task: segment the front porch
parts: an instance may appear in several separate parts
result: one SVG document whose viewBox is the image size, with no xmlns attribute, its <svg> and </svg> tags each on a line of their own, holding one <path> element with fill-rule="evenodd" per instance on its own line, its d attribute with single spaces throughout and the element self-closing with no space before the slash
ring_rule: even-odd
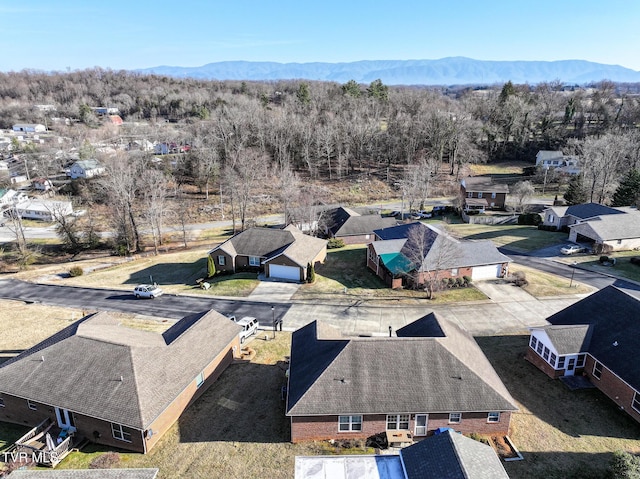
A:
<svg viewBox="0 0 640 479">
<path fill-rule="evenodd" d="M 24 458 L 28 457 L 37 464 L 49 467 L 54 467 L 71 452 L 74 444 L 74 433 L 73 428 L 65 429 L 60 428 L 52 419 L 47 418 L 16 441 L 10 453 L 13 457 Z"/>
</svg>

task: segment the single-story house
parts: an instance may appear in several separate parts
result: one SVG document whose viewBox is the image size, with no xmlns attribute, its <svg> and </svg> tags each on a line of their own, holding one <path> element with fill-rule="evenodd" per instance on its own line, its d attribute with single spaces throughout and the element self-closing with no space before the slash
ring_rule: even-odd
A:
<svg viewBox="0 0 640 479">
<path fill-rule="evenodd" d="M 107 446 L 145 453 L 151 449 L 191 403 L 195 401 L 222 373 L 240 352 L 239 334 L 241 327 L 216 311 L 211 310 L 184 317 L 162 333 L 126 328 L 107 312 L 100 312 L 83 318 L 35 346 L 0 365 L 0 421 L 35 426 L 46 420 L 53 422 L 57 429 Z"/>
<path fill-rule="evenodd" d="M 619 209 L 610 207 L 596 203 L 586 203 L 570 206 L 553 206 L 546 208 L 543 212 L 543 225 L 548 226 L 554 226 L 559 230 L 585 220 L 600 216 L 625 214 Z"/>
<path fill-rule="evenodd" d="M 308 272 L 307 266 L 323 263 L 326 257 L 326 241 L 321 239 L 305 235 L 292 224 L 283 229 L 261 228 L 251 228 L 239 233 L 208 252 L 209 256 L 213 257 L 217 272 L 234 272 L 247 271 L 264 272 L 266 277 L 299 281 L 306 281 Z"/>
<path fill-rule="evenodd" d="M 68 174 L 72 179 L 85 178 L 89 178 L 103 174 L 105 172 L 105 168 L 95 159 L 90 159 L 86 160 L 80 160 L 73 163 L 70 169 Z"/>
<path fill-rule="evenodd" d="M 449 428 L 440 434 L 433 435 L 400 450 L 398 454 L 373 455 L 317 456 L 295 457 L 295 479 L 313 479 L 329 477 L 333 479 L 510 479 L 496 453 L 490 446 L 457 433 Z"/>
<path fill-rule="evenodd" d="M 627 214 L 617 215 L 605 215 L 592 218 L 570 226 L 569 240 L 575 242 L 588 242 L 593 244 L 593 249 L 597 254 L 606 253 L 613 251 L 623 251 L 636 249 L 640 248 L 640 213 L 636 210 Z"/>
<path fill-rule="evenodd" d="M 41 178 L 36 178 L 32 180 L 32 185 L 35 190 L 42 191 L 48 191 L 52 189 L 53 188 L 53 184 L 52 183 L 49 179 L 44 177 L 39 177 Z"/>
<path fill-rule="evenodd" d="M 34 199 L 20 202 L 16 204 L 8 210 L 5 210 L 5 216 L 15 214 L 24 219 L 30 219 L 46 221 L 50 222 L 55 221 L 56 217 L 67 216 L 73 213 L 73 207 L 71 201 L 60 201 L 38 200 Z"/>
<path fill-rule="evenodd" d="M 578 159 L 573 156 L 565 156 L 562 151 L 539 150 L 536 156 L 536 165 L 546 170 L 551 168 L 562 173 L 573 175 L 578 175 L 581 171 Z"/>
<path fill-rule="evenodd" d="M 374 236 L 373 231 L 375 230 L 397 225 L 397 221 L 392 217 L 384 218 L 377 214 L 361 214 L 349 208 L 343 207 L 339 207 L 325 212 L 326 235 L 331 238 L 338 238 L 343 240 L 347 244 L 357 244 L 370 243 Z"/>
<path fill-rule="evenodd" d="M 613 286 L 609 286 L 546 318 L 551 325 L 531 328 L 529 343 L 525 358 L 550 377 L 555 378 L 563 376 L 583 375 L 607 396 L 637 421 L 640 422 L 640 363 L 636 360 L 640 349 L 640 300 Z"/>
<path fill-rule="evenodd" d="M 374 231 L 375 240 L 367 246 L 367 266 L 393 289 L 417 282 L 420 285 L 438 280 L 468 276 L 473 280 L 493 279 L 506 276 L 511 259 L 498 251 L 494 244 L 489 240 L 475 241 L 459 241 L 431 224 L 415 222 Z"/>
<path fill-rule="evenodd" d="M 46 132 L 46 126 L 41 124 L 14 124 L 12 128 L 14 132 L 18 132 L 35 133 Z"/>
<path fill-rule="evenodd" d="M 294 332 L 292 338 L 286 406 L 286 414 L 291 420 L 291 441 L 346 439 L 366 438 L 379 433 L 403 434 L 405 438 L 424 438 L 438 428 L 449 427 L 463 433 L 508 434 L 511 413 L 519 408 L 471 335 L 460 327 L 432 313 L 396 331 L 396 337 L 364 337 L 346 338 L 330 326 L 314 321 Z"/>
<path fill-rule="evenodd" d="M 491 177 L 485 177 L 477 176 L 475 177 L 466 177 L 461 180 L 460 193 L 464 203 L 463 207 L 465 211 L 474 210 L 484 211 L 486 209 L 497 209 L 501 210 L 505 209 L 506 203 L 506 198 L 509 191 L 508 185 L 499 183 L 495 183 Z"/>
</svg>

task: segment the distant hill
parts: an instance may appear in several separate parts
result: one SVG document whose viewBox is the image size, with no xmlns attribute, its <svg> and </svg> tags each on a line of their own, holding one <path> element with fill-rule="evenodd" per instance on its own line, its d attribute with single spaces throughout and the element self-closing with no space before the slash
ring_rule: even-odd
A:
<svg viewBox="0 0 640 479">
<path fill-rule="evenodd" d="M 352 79 L 360 83 L 368 83 L 379 78 L 387 85 L 439 85 L 498 84 L 508 81 L 533 84 L 557 80 L 567 84 L 582 84 L 604 80 L 619 82 L 640 82 L 640 72 L 616 65 L 609 65 L 579 60 L 547 61 L 483 61 L 460 57 L 452 57 L 436 60 L 382 60 L 345 63 L 288 63 L 233 61 L 212 63 L 199 67 L 183 67 L 161 66 L 137 70 L 142 73 L 151 73 L 182 78 L 226 80 L 253 80 L 257 81 L 299 79 L 344 83 Z"/>
</svg>

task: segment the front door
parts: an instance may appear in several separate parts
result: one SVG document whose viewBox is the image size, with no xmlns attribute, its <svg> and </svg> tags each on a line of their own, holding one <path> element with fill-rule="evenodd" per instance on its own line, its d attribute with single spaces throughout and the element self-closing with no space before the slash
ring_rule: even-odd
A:
<svg viewBox="0 0 640 479">
<path fill-rule="evenodd" d="M 576 359 L 572 357 L 572 358 L 569 359 L 567 363 L 567 367 L 565 371 L 565 376 L 573 376 L 575 372 Z"/>
<path fill-rule="evenodd" d="M 57 422 L 58 426 L 62 429 L 70 429 L 75 430 L 75 426 L 74 422 L 73 415 L 70 411 L 56 407 L 55 410 Z"/>
<path fill-rule="evenodd" d="M 416 414 L 415 419 L 415 427 L 414 436 L 427 436 L 427 430 L 428 414 Z"/>
</svg>

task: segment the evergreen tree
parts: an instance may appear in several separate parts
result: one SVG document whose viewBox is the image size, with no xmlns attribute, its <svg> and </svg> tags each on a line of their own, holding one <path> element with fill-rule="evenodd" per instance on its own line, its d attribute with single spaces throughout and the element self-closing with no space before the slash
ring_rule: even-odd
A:
<svg viewBox="0 0 640 479">
<path fill-rule="evenodd" d="M 511 81 L 507 81 L 509 82 L 505 83 L 501 91 L 499 99 L 500 103 L 504 103 L 508 98 L 510 96 L 515 95 L 516 92 L 513 84 Z"/>
<path fill-rule="evenodd" d="M 311 283 L 315 282 L 315 269 L 313 264 L 312 263 L 308 263 L 307 268 L 307 283 Z"/>
<path fill-rule="evenodd" d="M 388 86 L 383 84 L 381 80 L 377 79 L 372 82 L 367 89 L 367 93 L 369 97 L 384 101 L 388 100 Z"/>
<path fill-rule="evenodd" d="M 361 92 L 359 84 L 354 80 L 350 80 L 345 84 L 341 86 L 343 94 L 351 96 L 355 98 L 357 98 L 361 96 Z"/>
<path fill-rule="evenodd" d="M 570 180 L 567 191 L 565 192 L 564 197 L 565 202 L 569 205 L 575 205 L 585 203 L 587 202 L 588 196 L 586 188 L 584 186 L 583 179 L 582 175 L 576 175 Z"/>
<path fill-rule="evenodd" d="M 640 199 L 640 170 L 632 169 L 626 175 L 616 190 L 613 196 L 612 206 L 616 207 L 623 206 L 628 206 L 635 205 Z"/>
<path fill-rule="evenodd" d="M 311 101 L 311 98 L 309 90 L 309 85 L 306 83 L 300 83 L 296 96 L 299 103 L 305 106 L 309 105 Z"/>
<path fill-rule="evenodd" d="M 208 277 L 211 278 L 216 275 L 216 269 L 215 262 L 213 256 L 209 255 L 208 257 L 207 264 Z"/>
</svg>

